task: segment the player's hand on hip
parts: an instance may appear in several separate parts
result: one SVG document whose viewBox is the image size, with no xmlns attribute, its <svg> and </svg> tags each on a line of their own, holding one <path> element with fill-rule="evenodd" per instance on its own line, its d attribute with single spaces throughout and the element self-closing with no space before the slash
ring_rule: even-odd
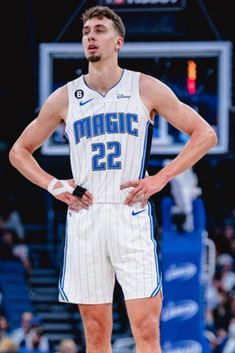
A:
<svg viewBox="0 0 235 353">
<path fill-rule="evenodd" d="M 124 203 L 129 206 L 131 206 L 138 202 L 141 202 L 141 207 L 145 207 L 150 196 L 162 190 L 165 185 L 160 183 L 156 182 L 156 175 L 152 176 L 149 176 L 145 178 L 127 182 L 127 183 L 121 185 L 121 190 L 132 187 L 133 189 L 129 194 L 125 200 Z"/>
<path fill-rule="evenodd" d="M 48 186 L 48 191 L 57 199 L 65 203 L 69 206 L 69 208 L 78 212 L 82 209 L 88 209 L 90 205 L 91 205 L 93 201 L 93 197 L 92 194 L 85 189 L 75 184 L 73 179 L 66 180 L 62 180 L 52 179 L 52 180 Z"/>
</svg>

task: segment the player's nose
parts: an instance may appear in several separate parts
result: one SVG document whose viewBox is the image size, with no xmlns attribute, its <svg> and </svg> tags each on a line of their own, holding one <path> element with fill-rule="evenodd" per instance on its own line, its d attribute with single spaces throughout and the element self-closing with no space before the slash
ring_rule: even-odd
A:
<svg viewBox="0 0 235 353">
<path fill-rule="evenodd" d="M 90 31 L 87 37 L 88 39 L 88 41 L 92 41 L 95 40 L 95 35 L 93 31 Z"/>
</svg>

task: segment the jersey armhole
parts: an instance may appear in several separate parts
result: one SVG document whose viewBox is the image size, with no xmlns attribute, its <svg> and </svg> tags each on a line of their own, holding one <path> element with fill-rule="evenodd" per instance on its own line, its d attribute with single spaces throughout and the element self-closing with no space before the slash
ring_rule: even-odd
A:
<svg viewBox="0 0 235 353">
<path fill-rule="evenodd" d="M 139 100 L 144 111 L 146 117 L 148 121 L 150 121 L 151 124 L 154 125 L 154 121 L 151 119 L 150 112 L 148 110 L 141 97 L 140 90 L 140 74 L 142 73 L 138 72 L 137 73 L 137 94 L 139 98 Z"/>
<path fill-rule="evenodd" d="M 73 82 L 71 82 L 71 81 L 66 84 L 67 86 L 68 102 L 68 106 L 67 110 L 66 119 L 64 123 L 65 123 L 65 132 L 68 133 L 69 119 L 70 115 L 71 117 L 72 107 L 72 98 L 71 100 L 73 88 Z"/>
</svg>

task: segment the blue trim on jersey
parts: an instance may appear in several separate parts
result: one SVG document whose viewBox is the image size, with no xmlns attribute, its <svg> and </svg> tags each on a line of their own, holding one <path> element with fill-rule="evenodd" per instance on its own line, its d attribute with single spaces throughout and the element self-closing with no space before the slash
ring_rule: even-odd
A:
<svg viewBox="0 0 235 353">
<path fill-rule="evenodd" d="M 154 231 L 156 227 L 156 223 L 154 220 L 154 213 L 152 206 L 150 202 L 147 203 L 148 207 L 148 213 L 150 220 L 151 239 L 153 241 L 154 245 L 154 251 L 155 263 L 157 279 L 157 285 L 155 289 L 153 291 L 150 296 L 152 297 L 156 295 L 161 287 L 161 277 L 159 271 L 158 261 L 157 256 L 157 243 L 154 237 Z"/>
<path fill-rule="evenodd" d="M 59 292 L 61 296 L 64 301 L 68 301 L 68 299 L 66 295 L 60 285 L 59 283 Z"/>
<path fill-rule="evenodd" d="M 70 143 L 68 133 L 67 135 L 66 131 L 64 131 L 64 138 L 68 141 L 66 142 Z"/>
<path fill-rule="evenodd" d="M 143 178 L 145 165 L 147 152 L 147 144 L 148 136 L 148 132 L 150 121 L 148 121 L 146 127 L 145 136 L 143 152 L 141 164 L 141 168 L 139 176 L 139 179 Z"/>
<path fill-rule="evenodd" d="M 64 283 L 66 267 L 67 255 L 67 240 L 68 236 L 67 234 L 67 230 L 66 228 L 65 242 L 64 247 L 63 264 L 62 272 L 61 273 L 59 283 L 59 291 L 63 299 L 63 300 L 68 301 L 68 299 L 64 291 Z"/>
<path fill-rule="evenodd" d="M 122 74 L 120 78 L 117 83 L 110 88 L 104 95 L 97 90 L 96 90 L 92 88 L 87 84 L 85 80 L 84 75 L 82 77 L 85 85 L 91 90 L 96 92 L 103 97 L 107 97 L 106 96 L 108 93 L 110 91 L 116 86 L 119 84 L 123 77 L 125 70 L 126 69 L 123 69 Z"/>
<path fill-rule="evenodd" d="M 151 296 L 152 297 L 156 296 L 161 288 L 162 288 L 162 282 L 161 279 L 158 285 L 152 293 Z"/>
</svg>

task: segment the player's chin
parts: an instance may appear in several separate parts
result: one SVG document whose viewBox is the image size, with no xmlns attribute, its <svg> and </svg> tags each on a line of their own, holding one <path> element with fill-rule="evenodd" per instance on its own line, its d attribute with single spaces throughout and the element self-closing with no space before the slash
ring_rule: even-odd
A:
<svg viewBox="0 0 235 353">
<path fill-rule="evenodd" d="M 100 55 L 89 55 L 87 58 L 89 62 L 96 62 L 100 61 L 101 57 Z"/>
</svg>

